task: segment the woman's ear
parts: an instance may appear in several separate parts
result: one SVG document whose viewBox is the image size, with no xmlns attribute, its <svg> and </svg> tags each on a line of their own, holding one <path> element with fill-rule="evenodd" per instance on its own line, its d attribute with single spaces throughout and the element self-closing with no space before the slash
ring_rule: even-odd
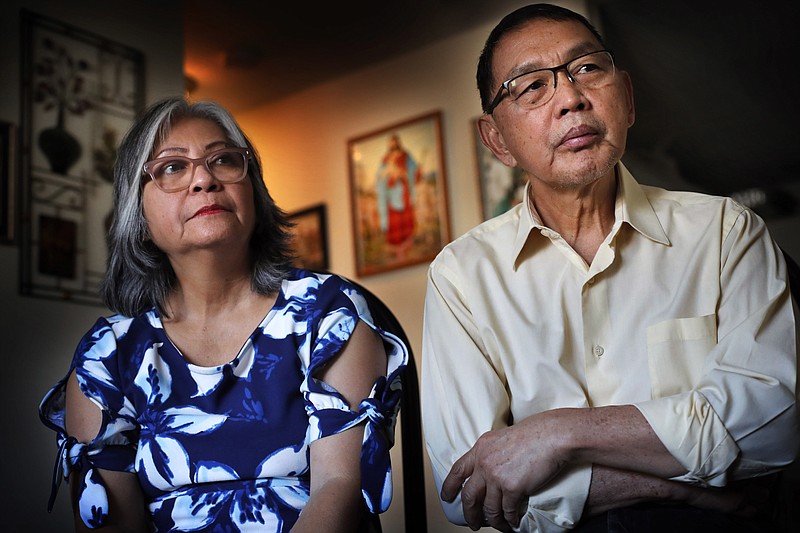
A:
<svg viewBox="0 0 800 533">
<path fill-rule="evenodd" d="M 509 167 L 515 167 L 518 163 L 512 154 L 508 150 L 502 135 L 497 127 L 493 117 L 490 115 L 483 115 L 478 120 L 477 127 L 482 141 L 485 146 L 492 151 L 497 158 L 505 165 Z"/>
</svg>

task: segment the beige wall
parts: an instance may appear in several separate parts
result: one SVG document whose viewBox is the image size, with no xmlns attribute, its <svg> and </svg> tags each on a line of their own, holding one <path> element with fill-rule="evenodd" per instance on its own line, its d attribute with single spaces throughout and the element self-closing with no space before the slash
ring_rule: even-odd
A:
<svg viewBox="0 0 800 533">
<path fill-rule="evenodd" d="M 273 104 L 238 114 L 237 118 L 260 152 L 265 171 L 267 185 L 279 205 L 290 212 L 318 203 L 326 203 L 328 212 L 331 270 L 355 278 L 354 248 L 348 180 L 347 140 L 431 111 L 441 110 L 443 120 L 443 136 L 451 228 L 453 239 L 482 221 L 473 130 L 473 121 L 481 114 L 475 81 L 475 68 L 478 56 L 489 31 L 504 14 L 529 2 L 507 0 L 497 3 L 497 17 L 476 28 L 422 49 L 310 89 Z M 389 304 L 409 334 L 419 368 L 422 323 L 427 263 L 358 279 Z M 448 524 L 441 510 L 426 455 L 428 525 L 431 532 L 462 532 L 466 529 Z M 403 532 L 402 491 L 396 478 L 393 504 L 382 520 L 386 533 Z M 583 0 L 560 3 L 585 13 Z M 393 460 L 398 479 L 400 459 L 399 447 L 394 447 Z"/>
<path fill-rule="evenodd" d="M 38 422 L 37 406 L 49 388 L 64 375 L 78 340 L 99 315 L 109 313 L 103 308 L 18 296 L 18 249 L 14 246 L 0 245 L 0 352 L 3 362 L 0 378 L 0 404 L 4 409 L 2 436 L 0 440 L 0 464 L 4 479 L 0 492 L 0 507 L 3 511 L 0 530 L 12 532 L 63 532 L 72 530 L 67 486 L 63 485 L 53 514 L 46 513 L 56 449 L 54 433 Z M 85 0 L 58 2 L 43 0 L 11 0 L 4 2 L 0 14 L 0 120 L 20 124 L 20 27 L 19 10 L 23 8 L 64 22 L 142 51 L 145 56 L 145 94 L 148 102 L 183 91 L 183 40 L 180 2 L 176 0 L 140 0 L 136 2 Z"/>
</svg>

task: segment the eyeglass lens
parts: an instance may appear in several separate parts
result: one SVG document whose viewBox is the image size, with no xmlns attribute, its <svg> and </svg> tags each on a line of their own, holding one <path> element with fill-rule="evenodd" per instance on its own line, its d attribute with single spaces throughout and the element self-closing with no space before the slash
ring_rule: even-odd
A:
<svg viewBox="0 0 800 533">
<path fill-rule="evenodd" d="M 610 82 L 614 74 L 614 64 L 611 54 L 606 51 L 598 51 L 577 58 L 559 67 L 538 70 L 521 75 L 508 81 L 506 85 L 511 98 L 524 107 L 536 107 L 544 104 L 552 98 L 557 85 L 557 74 L 559 70 L 566 70 L 569 80 L 579 86 L 591 89 L 602 87 Z"/>
<path fill-rule="evenodd" d="M 247 173 L 247 155 L 241 151 L 235 150 L 219 150 L 203 158 L 192 159 L 179 156 L 160 158 L 145 164 L 146 171 L 154 178 L 158 187 L 166 191 L 176 191 L 188 188 L 194 175 L 196 165 L 202 165 L 217 180 L 224 183 L 230 183 L 240 181 Z"/>
</svg>

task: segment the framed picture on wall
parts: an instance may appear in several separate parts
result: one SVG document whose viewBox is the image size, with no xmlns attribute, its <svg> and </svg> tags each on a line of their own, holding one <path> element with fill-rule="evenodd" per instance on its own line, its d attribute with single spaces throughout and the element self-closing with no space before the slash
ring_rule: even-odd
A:
<svg viewBox="0 0 800 533">
<path fill-rule="evenodd" d="M 348 156 L 357 274 L 363 276 L 430 261 L 450 239 L 445 169 L 441 127 L 441 112 L 437 111 L 385 127 L 348 141 Z"/>
<path fill-rule="evenodd" d="M 512 168 L 503 164 L 482 142 L 477 125 L 477 118 L 472 123 L 478 172 L 483 220 L 487 220 L 503 213 L 523 200 L 523 194 L 527 182 L 523 173 L 518 167 Z"/>
<path fill-rule="evenodd" d="M 13 244 L 15 240 L 16 212 L 16 196 L 17 174 L 16 170 L 17 146 L 17 129 L 15 125 L 7 122 L 0 122 L 0 244 Z"/>
<path fill-rule="evenodd" d="M 22 117 L 20 131 L 21 158 L 20 289 L 22 294 L 100 305 L 99 287 L 105 271 L 107 254 L 106 237 L 111 217 L 113 168 L 119 142 L 144 104 L 143 56 L 140 52 L 101 36 L 22 9 Z"/>
<path fill-rule="evenodd" d="M 314 270 L 329 270 L 326 204 L 319 204 L 288 214 L 288 219 L 295 225 L 292 229 L 292 248 L 296 256 L 295 265 L 299 267 Z"/>
</svg>

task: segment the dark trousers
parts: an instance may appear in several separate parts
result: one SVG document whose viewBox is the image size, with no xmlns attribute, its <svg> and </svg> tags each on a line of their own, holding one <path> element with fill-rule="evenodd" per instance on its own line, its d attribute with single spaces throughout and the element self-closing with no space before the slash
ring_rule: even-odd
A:
<svg viewBox="0 0 800 533">
<path fill-rule="evenodd" d="M 676 506 L 639 505 L 615 510 L 584 520 L 574 529 L 574 533 L 775 533 L 773 526 L 744 519 L 740 517 L 702 510 L 690 507 Z"/>
</svg>

